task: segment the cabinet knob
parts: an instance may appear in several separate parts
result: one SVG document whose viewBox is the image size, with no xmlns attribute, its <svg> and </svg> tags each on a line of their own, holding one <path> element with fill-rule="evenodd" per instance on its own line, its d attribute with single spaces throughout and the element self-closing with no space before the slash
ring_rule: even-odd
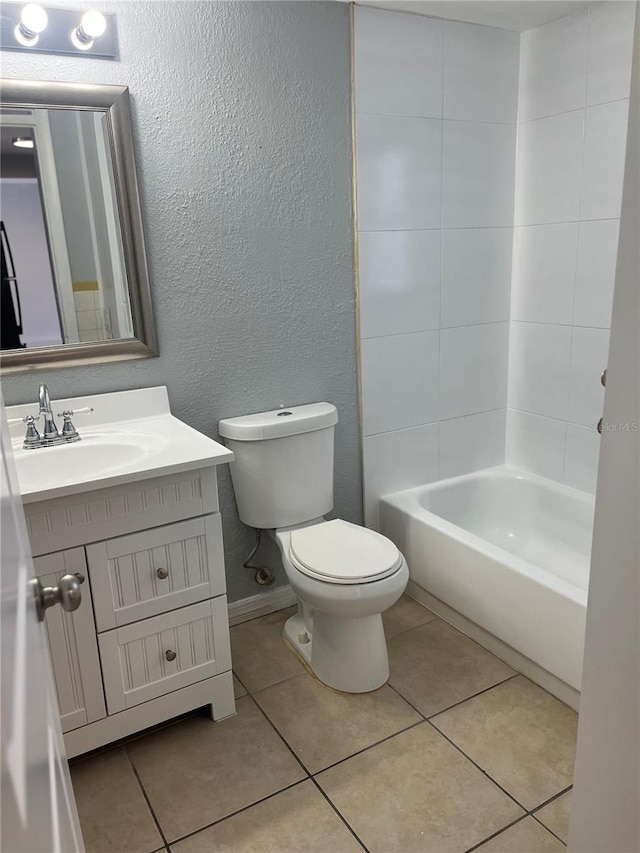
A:
<svg viewBox="0 0 640 853">
<path fill-rule="evenodd" d="M 177 656 L 175 651 L 169 649 L 165 652 L 165 656 L 167 660 L 167 661 L 171 662 L 171 661 L 175 660 L 176 656 Z"/>
<path fill-rule="evenodd" d="M 168 570 L 165 568 L 158 568 L 157 570 L 157 574 L 158 578 L 162 579 L 166 579 L 168 576 Z"/>
<path fill-rule="evenodd" d="M 83 584 L 85 581 L 85 576 L 80 572 L 75 572 L 74 574 L 80 584 Z"/>
</svg>

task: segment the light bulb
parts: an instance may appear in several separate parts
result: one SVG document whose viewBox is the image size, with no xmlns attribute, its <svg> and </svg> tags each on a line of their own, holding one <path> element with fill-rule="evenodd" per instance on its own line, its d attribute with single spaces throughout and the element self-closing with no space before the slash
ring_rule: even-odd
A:
<svg viewBox="0 0 640 853">
<path fill-rule="evenodd" d="M 12 139 L 12 143 L 15 147 L 27 149 L 34 149 L 34 139 L 27 137 L 17 137 Z"/>
<path fill-rule="evenodd" d="M 107 22 L 105 16 L 97 10 L 90 10 L 83 15 L 80 26 L 83 31 L 89 38 L 94 39 L 98 38 L 104 34 L 107 26 Z"/>
<path fill-rule="evenodd" d="M 35 45 L 38 41 L 40 33 L 47 27 L 48 21 L 48 17 L 46 11 L 40 6 L 34 3 L 29 3 L 22 9 L 20 22 L 14 30 L 14 35 L 17 41 L 24 46 L 31 47 Z"/>
<path fill-rule="evenodd" d="M 84 14 L 79 27 L 72 31 L 71 36 L 71 40 L 75 47 L 81 50 L 89 50 L 93 45 L 95 39 L 103 35 L 107 27 L 107 21 L 104 15 L 96 10 L 90 10 Z"/>
</svg>

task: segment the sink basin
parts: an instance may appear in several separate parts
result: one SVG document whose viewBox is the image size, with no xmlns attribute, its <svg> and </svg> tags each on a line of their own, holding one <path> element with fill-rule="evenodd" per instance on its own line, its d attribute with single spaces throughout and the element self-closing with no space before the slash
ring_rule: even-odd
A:
<svg viewBox="0 0 640 853">
<path fill-rule="evenodd" d="M 19 483 L 22 492 L 40 491 L 87 479 L 99 479 L 126 469 L 148 457 L 160 453 L 166 443 L 157 435 L 130 432 L 126 435 L 90 434 L 83 436 L 80 441 L 55 447 L 24 450 L 20 448 L 14 451 Z"/>
<path fill-rule="evenodd" d="M 72 410 L 80 416 L 74 422 L 81 437 L 80 441 L 47 448 L 23 449 L 25 431 L 24 418 L 29 415 L 38 416 L 37 404 L 27 403 L 6 408 L 22 500 L 25 504 L 66 497 L 86 492 L 219 465 L 234 458 L 230 450 L 171 415 L 166 386 L 162 386 L 56 400 L 52 400 L 52 412 Z"/>
</svg>

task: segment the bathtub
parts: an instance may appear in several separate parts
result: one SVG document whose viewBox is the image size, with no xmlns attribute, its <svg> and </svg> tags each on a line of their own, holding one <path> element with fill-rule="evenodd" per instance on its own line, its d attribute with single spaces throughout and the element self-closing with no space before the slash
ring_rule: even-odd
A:
<svg viewBox="0 0 640 853">
<path fill-rule="evenodd" d="M 493 651 L 516 650 L 515 663 L 504 654 L 505 659 L 571 704 L 580 691 L 594 504 L 592 496 L 517 469 L 501 466 L 385 496 L 380 503 L 380 531 L 394 541 L 407 558 L 414 596 L 462 628 L 478 626 L 480 631 L 465 631 Z M 569 687 L 568 693 L 557 689 L 556 681 Z M 523 663 L 533 662 L 533 669 L 518 665 L 520 655 Z M 496 637 L 499 645 L 482 641 Z M 551 675 L 545 684 L 544 673 Z"/>
</svg>

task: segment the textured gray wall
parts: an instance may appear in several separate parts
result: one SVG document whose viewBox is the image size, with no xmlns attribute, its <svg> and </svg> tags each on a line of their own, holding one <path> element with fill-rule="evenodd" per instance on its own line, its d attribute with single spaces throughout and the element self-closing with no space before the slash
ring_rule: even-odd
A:
<svg viewBox="0 0 640 853">
<path fill-rule="evenodd" d="M 161 353 L 157 359 L 60 370 L 3 379 L 3 390 L 7 404 L 34 399 L 38 381 L 47 381 L 54 396 L 65 396 L 167 384 L 174 414 L 209 436 L 216 436 L 219 418 L 324 399 L 337 404 L 335 514 L 359 523 L 362 515 L 356 379 L 355 302 L 352 258 L 349 10 L 346 4 L 331 2 L 112 2 L 98 7 L 117 13 L 121 61 L 117 62 L 3 52 L 3 77 L 124 84 L 130 87 L 153 296 Z M 227 468 L 220 478 L 230 600 L 262 591 L 242 564 L 253 535 L 238 521 Z"/>
</svg>

